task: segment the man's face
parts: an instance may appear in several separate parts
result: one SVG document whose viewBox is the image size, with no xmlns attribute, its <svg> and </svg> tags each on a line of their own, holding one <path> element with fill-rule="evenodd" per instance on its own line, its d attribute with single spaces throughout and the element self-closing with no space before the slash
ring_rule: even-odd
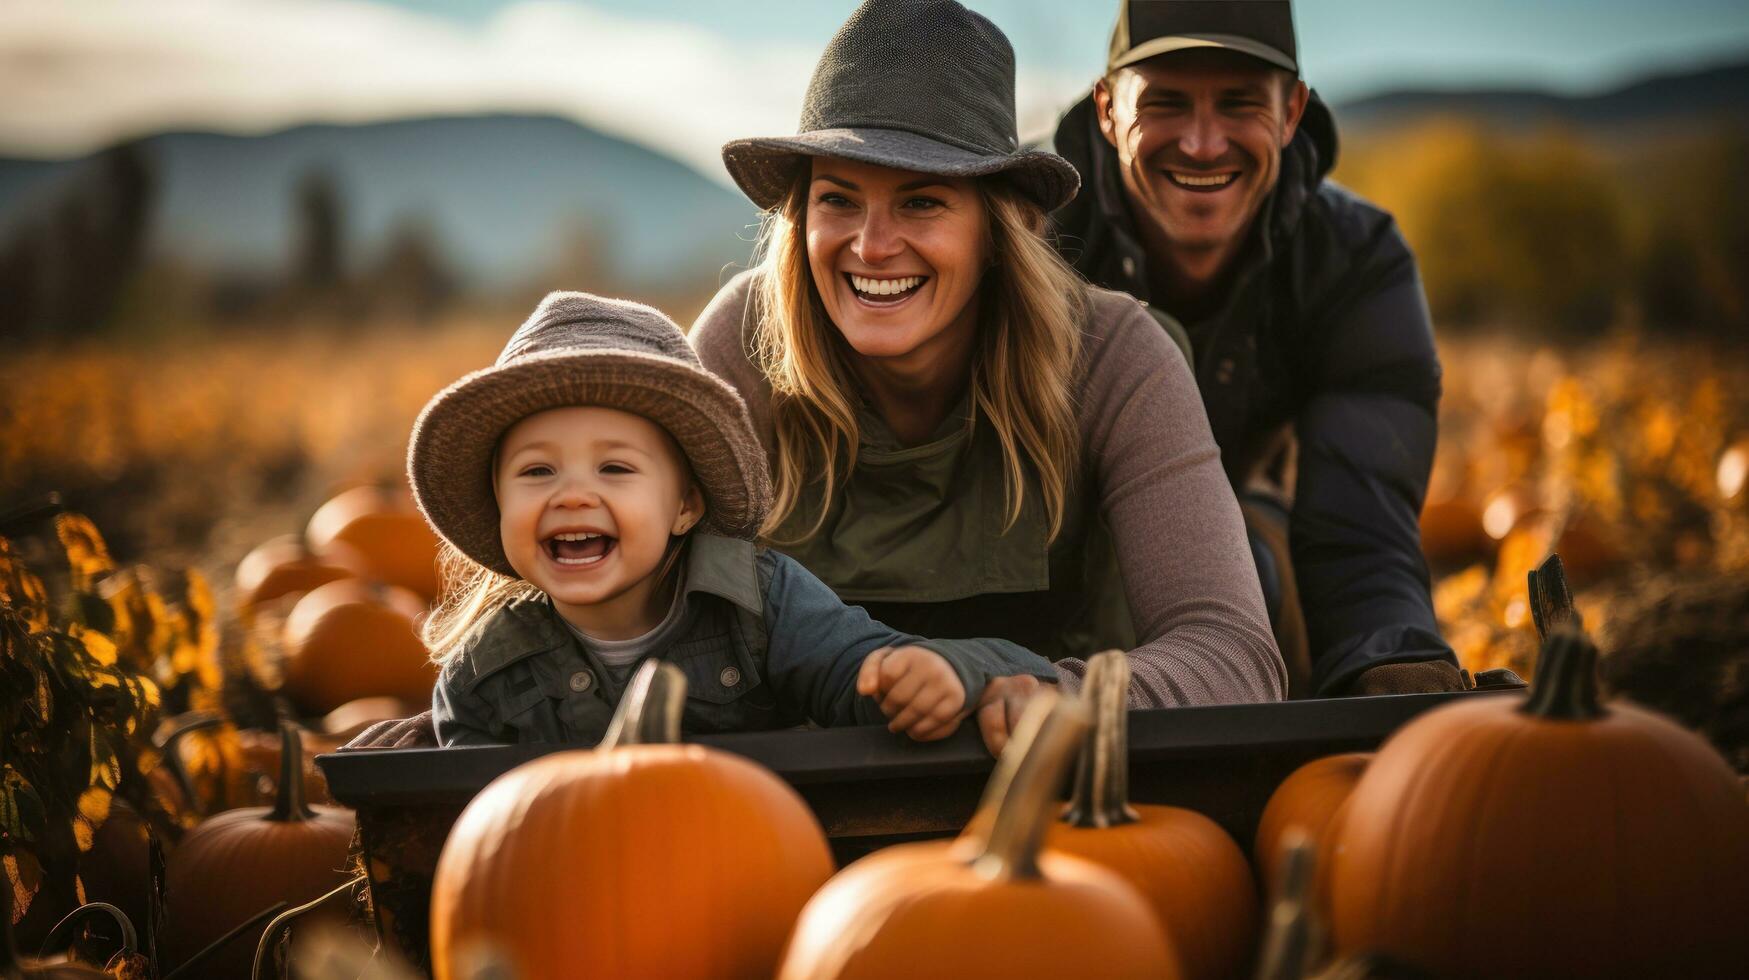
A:
<svg viewBox="0 0 1749 980">
<path fill-rule="evenodd" d="M 1263 201 L 1279 179 L 1281 154 L 1291 140 L 1309 97 L 1305 85 L 1256 59 L 1225 50 L 1203 49 L 1166 54 L 1124 69 L 1096 86 L 1095 96 L 1102 132 L 1117 151 L 1122 180 L 1138 221 L 1149 222 L 1175 253 L 1220 252 L 1225 257 L 1235 253 Z"/>
</svg>

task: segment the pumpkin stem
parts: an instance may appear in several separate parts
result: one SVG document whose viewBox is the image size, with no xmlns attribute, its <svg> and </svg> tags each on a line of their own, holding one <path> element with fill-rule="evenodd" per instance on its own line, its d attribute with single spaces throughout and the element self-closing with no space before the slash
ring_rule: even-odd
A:
<svg viewBox="0 0 1749 980">
<path fill-rule="evenodd" d="M 295 725 L 283 720 L 280 724 L 281 744 L 280 775 L 273 809 L 264 819 L 277 822 L 297 822 L 312 819 L 317 815 L 307 803 L 304 791 L 301 740 Z"/>
<path fill-rule="evenodd" d="M 670 744 L 679 742 L 687 685 L 684 673 L 671 663 L 649 657 L 638 669 L 623 695 L 599 748 L 610 749 L 639 744 Z"/>
<path fill-rule="evenodd" d="M 1598 649 L 1585 634 L 1574 628 L 1558 628 L 1543 644 L 1539 658 L 1532 692 L 1520 710 L 1532 716 L 1554 720 L 1585 720 L 1601 717 L 1607 713 L 1600 703 L 1596 675 Z"/>
<path fill-rule="evenodd" d="M 1139 821 L 1139 815 L 1128 804 L 1127 704 L 1130 670 L 1126 655 L 1120 650 L 1109 650 L 1088 659 L 1082 690 L 1094 720 L 1092 729 L 1082 743 L 1071 801 L 1063 816 L 1064 821 L 1074 826 L 1107 828 Z"/>
<path fill-rule="evenodd" d="M 1276 889 L 1278 896 L 1271 909 L 1256 980 L 1300 980 L 1308 975 L 1314 955 L 1314 932 L 1310 897 L 1316 853 L 1306 834 L 1298 828 L 1290 828 L 1281 845 L 1282 859 Z"/>
<path fill-rule="evenodd" d="M 1037 855 L 1054 810 L 1065 767 L 1091 722 L 1086 708 L 1075 699 L 1046 690 L 1032 697 L 1002 754 L 967 834 L 974 838 L 979 854 L 969 863 L 974 871 L 991 880 L 1038 878 Z"/>
<path fill-rule="evenodd" d="M 1538 638 L 1545 639 L 1554 631 L 1567 624 L 1582 628 L 1581 620 L 1574 607 L 1572 593 L 1565 574 L 1564 565 L 1558 554 L 1551 553 L 1544 562 L 1528 574 L 1529 603 Z"/>
</svg>

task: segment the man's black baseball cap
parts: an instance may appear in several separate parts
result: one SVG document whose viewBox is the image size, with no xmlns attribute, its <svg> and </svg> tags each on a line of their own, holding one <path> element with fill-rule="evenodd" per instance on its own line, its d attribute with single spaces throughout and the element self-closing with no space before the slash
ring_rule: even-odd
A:
<svg viewBox="0 0 1749 980">
<path fill-rule="evenodd" d="M 1126 0 L 1120 2 L 1106 73 L 1159 55 L 1194 48 L 1221 48 L 1243 53 L 1298 75 L 1297 46 L 1290 0 Z"/>
</svg>

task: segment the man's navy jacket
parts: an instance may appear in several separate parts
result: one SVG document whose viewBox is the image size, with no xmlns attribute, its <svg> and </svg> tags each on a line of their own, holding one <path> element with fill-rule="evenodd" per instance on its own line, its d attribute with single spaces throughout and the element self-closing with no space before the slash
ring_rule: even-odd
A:
<svg viewBox="0 0 1749 980">
<path fill-rule="evenodd" d="M 1218 304 L 1185 323 L 1194 355 L 1194 368 L 1224 465 L 1236 488 L 1287 425 L 1298 439 L 1298 469 L 1288 534 L 1312 657 L 1312 689 L 1319 694 L 1342 693 L 1360 672 L 1382 663 L 1456 659 L 1437 631 L 1417 526 L 1435 449 L 1441 372 L 1417 265 L 1391 216 L 1324 178 L 1335 162 L 1337 142 L 1333 117 L 1314 94 L 1295 137 L 1283 154 L 1279 183 L 1267 197 Z M 1094 284 L 1124 291 L 1176 315 L 1171 297 L 1150 295 L 1144 253 L 1120 182 L 1115 151 L 1100 133 L 1091 94 L 1067 113 L 1055 134 L 1054 149 L 1079 169 L 1083 183 L 1078 198 L 1054 214 L 1059 250 Z"/>
</svg>

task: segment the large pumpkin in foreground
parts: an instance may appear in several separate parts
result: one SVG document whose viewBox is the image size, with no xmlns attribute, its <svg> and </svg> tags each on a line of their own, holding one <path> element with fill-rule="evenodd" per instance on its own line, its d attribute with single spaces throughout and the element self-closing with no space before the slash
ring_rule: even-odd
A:
<svg viewBox="0 0 1749 980">
<path fill-rule="evenodd" d="M 779 980 L 922 980 L 970 977 L 1174 978 L 1182 974 L 1146 900 L 1123 879 L 1090 861 L 1038 848 L 1057 807 L 1055 789 L 1088 724 L 1084 708 L 1047 692 L 1033 699 L 1002 756 L 979 810 L 958 841 L 896 845 L 866 857 L 841 872 L 806 905 L 786 953 Z"/>
<path fill-rule="evenodd" d="M 1600 705 L 1595 688 L 1596 648 L 1581 634 L 1563 630 L 1552 635 L 1543 649 L 1536 686 L 1529 698 L 1487 698 L 1432 711 L 1399 730 L 1383 747 L 1344 805 L 1330 871 L 1332 933 L 1338 953 L 1370 951 L 1391 955 L 1446 976 L 1509 977 L 1742 977 L 1749 952 L 1749 811 L 1736 775 L 1704 740 L 1664 718 L 1622 702 Z"/>
<path fill-rule="evenodd" d="M 1048 831 L 1046 849 L 1091 861 L 1124 878 L 1147 899 L 1189 978 L 1234 978 L 1248 976 L 1258 932 L 1257 898 L 1249 865 L 1237 844 L 1220 826 L 1204 815 L 1181 807 L 1131 803 L 1128 797 L 1127 705 L 1130 671 L 1126 655 L 1113 649 L 1089 659 L 1082 691 L 1094 714 L 1094 725 L 1083 745 L 1070 806 Z"/>
<path fill-rule="evenodd" d="M 601 748 L 552 754 L 512 770 L 488 785 L 460 816 L 441 853 L 432 887 L 430 943 L 435 978 L 458 978 L 482 951 L 507 959 L 518 977 L 768 978 L 773 974 L 791 925 L 806 900 L 832 873 L 831 855 L 819 825 L 798 795 L 773 774 L 744 759 L 697 745 L 643 743 L 677 740 L 685 682 L 677 667 L 649 660 L 634 680 Z"/>
</svg>

